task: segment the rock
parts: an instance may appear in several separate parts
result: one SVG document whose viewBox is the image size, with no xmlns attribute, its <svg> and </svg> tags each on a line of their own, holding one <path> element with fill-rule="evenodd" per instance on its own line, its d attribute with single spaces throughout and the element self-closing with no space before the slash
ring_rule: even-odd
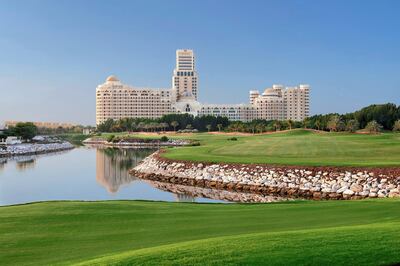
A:
<svg viewBox="0 0 400 266">
<path fill-rule="evenodd" d="M 354 192 L 359 192 L 363 191 L 363 186 L 362 186 L 358 184 L 353 184 L 350 186 L 350 190 L 352 190 Z"/>
<path fill-rule="evenodd" d="M 390 198 L 400 197 L 400 190 L 396 188 L 396 189 L 389 190 L 391 191 L 389 193 L 388 196 Z"/>
<path fill-rule="evenodd" d="M 345 192 L 344 190 L 342 194 L 345 195 L 352 196 L 354 193 L 355 192 L 349 189 L 346 189 Z"/>
</svg>

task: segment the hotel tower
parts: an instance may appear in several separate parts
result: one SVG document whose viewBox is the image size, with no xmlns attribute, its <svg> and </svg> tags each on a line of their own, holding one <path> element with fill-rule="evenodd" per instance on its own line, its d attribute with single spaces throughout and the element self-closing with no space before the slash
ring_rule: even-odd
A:
<svg viewBox="0 0 400 266">
<path fill-rule="evenodd" d="M 255 90 L 250 91 L 249 104 L 203 104 L 198 101 L 198 76 L 195 65 L 195 55 L 192 49 L 176 50 L 176 66 L 173 72 L 171 88 L 144 88 L 125 85 L 116 76 L 109 76 L 104 83 L 96 87 L 96 125 L 100 124 L 109 119 L 115 120 L 127 117 L 136 118 L 158 118 L 166 114 L 175 113 L 187 113 L 196 116 L 210 115 L 215 116 L 224 116 L 233 121 L 242 121 L 247 122 L 255 119 L 278 120 L 286 120 L 301 121 L 309 116 L 310 102 L 309 98 L 310 86 L 302 84 L 294 87 L 285 87 L 281 85 L 274 85 L 270 88 L 265 89 L 262 94 Z"/>
</svg>

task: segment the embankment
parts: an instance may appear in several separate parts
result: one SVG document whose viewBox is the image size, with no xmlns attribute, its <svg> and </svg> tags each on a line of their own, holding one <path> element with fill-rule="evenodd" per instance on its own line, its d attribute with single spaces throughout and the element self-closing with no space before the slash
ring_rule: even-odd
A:
<svg viewBox="0 0 400 266">
<path fill-rule="evenodd" d="M 143 179 L 176 184 L 220 189 L 239 192 L 246 192 L 292 198 L 313 199 L 354 199 L 371 198 L 400 197 L 400 168 L 373 168 L 329 167 L 278 166 L 258 164 L 217 164 L 180 161 L 173 161 L 160 157 L 160 152 L 156 152 L 146 158 L 129 173 Z"/>
</svg>

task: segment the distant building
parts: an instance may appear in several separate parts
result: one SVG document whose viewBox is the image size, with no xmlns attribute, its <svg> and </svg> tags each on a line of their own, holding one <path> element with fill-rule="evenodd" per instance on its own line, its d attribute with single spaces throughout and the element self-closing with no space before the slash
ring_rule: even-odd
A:
<svg viewBox="0 0 400 266">
<path fill-rule="evenodd" d="M 121 83 L 114 75 L 107 78 L 105 83 L 98 86 L 96 90 L 96 124 L 100 124 L 110 118 L 115 120 L 127 117 L 138 118 L 158 118 L 165 114 L 172 113 L 173 111 L 171 104 L 171 89 L 156 89 L 132 87 Z"/>
<path fill-rule="evenodd" d="M 277 120 L 286 120 L 301 121 L 309 116 L 309 95 L 310 87 L 307 85 L 300 85 L 297 87 L 285 87 L 281 85 L 273 85 L 272 88 L 268 88 L 261 94 L 257 91 L 250 91 L 250 103 L 256 110 L 256 119 Z"/>
<path fill-rule="evenodd" d="M 176 51 L 176 66 L 173 72 L 171 88 L 151 89 L 153 88 L 139 88 L 126 85 L 120 82 L 118 78 L 114 76 L 109 76 L 104 84 L 99 85 L 96 90 L 96 125 L 100 124 L 109 119 L 115 120 L 127 117 L 136 118 L 158 118 L 166 114 L 177 113 L 187 113 L 196 116 L 202 116 L 209 115 L 226 117 L 230 120 L 247 122 L 255 119 L 278 120 L 283 120 L 290 119 L 296 121 L 300 121 L 309 116 L 310 101 L 309 96 L 310 89 L 309 85 L 300 85 L 296 87 L 285 87 L 281 85 L 273 85 L 272 88 L 268 88 L 261 94 L 256 90 L 250 91 L 250 95 L 249 104 L 201 104 L 198 100 L 198 76 L 195 65 L 195 56 L 193 50 L 184 49 Z"/>
<path fill-rule="evenodd" d="M 70 123 L 51 122 L 32 122 L 36 127 L 41 128 L 47 128 L 51 129 L 64 128 L 66 129 L 71 128 L 78 125 Z M 14 127 L 19 123 L 24 122 L 25 121 L 6 121 L 5 123 L 6 127 Z"/>
</svg>

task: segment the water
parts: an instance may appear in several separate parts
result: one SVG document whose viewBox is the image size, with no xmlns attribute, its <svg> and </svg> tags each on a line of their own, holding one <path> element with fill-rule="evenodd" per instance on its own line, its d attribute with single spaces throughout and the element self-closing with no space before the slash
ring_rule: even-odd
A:
<svg viewBox="0 0 400 266">
<path fill-rule="evenodd" d="M 150 150 L 143 150 L 103 148 L 78 147 L 70 151 L 34 156 L 23 156 L 15 158 L 0 158 L 0 205 L 18 204 L 36 201 L 57 200 L 104 200 L 129 199 L 173 201 L 218 202 L 226 202 L 219 199 L 210 199 L 203 197 L 192 196 L 181 190 L 176 193 L 169 192 L 167 189 L 163 190 L 147 181 L 143 181 L 129 175 L 128 170 L 133 167 L 141 160 L 154 151 Z"/>
</svg>

